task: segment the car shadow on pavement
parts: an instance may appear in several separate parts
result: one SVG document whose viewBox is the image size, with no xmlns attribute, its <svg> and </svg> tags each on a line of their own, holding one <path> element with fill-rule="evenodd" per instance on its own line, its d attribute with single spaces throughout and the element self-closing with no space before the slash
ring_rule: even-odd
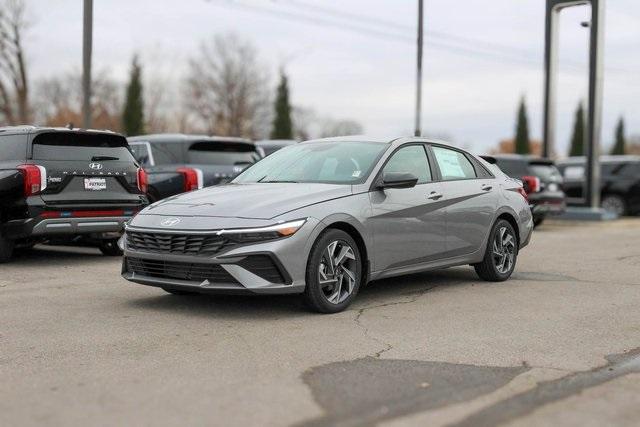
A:
<svg viewBox="0 0 640 427">
<path fill-rule="evenodd" d="M 271 320 L 292 315 L 315 315 L 304 304 L 300 295 L 217 295 L 207 294 L 182 296 L 166 294 L 161 289 L 157 289 L 158 294 L 127 300 L 127 304 L 137 309 L 180 312 L 189 315 L 226 318 L 231 319 L 267 319 Z M 448 286 L 471 285 L 481 283 L 489 285 L 487 282 L 479 281 L 473 270 L 467 267 L 460 267 L 374 281 L 361 289 L 353 304 L 347 311 L 358 310 L 365 306 L 382 305 L 396 301 L 400 298 L 416 296 L 429 291 L 433 292 Z"/>
<path fill-rule="evenodd" d="M 72 263 L 80 259 L 84 262 L 90 262 L 115 258 L 107 257 L 101 254 L 97 248 L 87 247 L 38 245 L 32 248 L 26 248 L 16 249 L 8 265 L 11 266 L 26 266 L 48 264 L 59 264 Z"/>
</svg>

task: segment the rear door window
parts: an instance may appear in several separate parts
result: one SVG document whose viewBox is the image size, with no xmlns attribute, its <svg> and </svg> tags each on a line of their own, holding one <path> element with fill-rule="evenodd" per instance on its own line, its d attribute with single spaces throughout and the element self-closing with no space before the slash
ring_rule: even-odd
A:
<svg viewBox="0 0 640 427">
<path fill-rule="evenodd" d="M 463 153 L 453 150 L 436 146 L 432 147 L 435 157 L 435 158 L 441 173 L 442 180 L 449 180 L 470 179 L 478 177 L 472 164 Z"/>
<path fill-rule="evenodd" d="M 92 134 L 77 132 L 52 132 L 39 134 L 33 139 L 32 158 L 37 160 L 82 161 L 118 160 L 123 161 L 135 161 L 128 148 L 127 142 L 125 138 L 119 135 L 103 134 Z"/>
<path fill-rule="evenodd" d="M 187 163 L 198 164 L 224 165 L 228 166 L 241 165 L 245 165 L 255 163 L 260 157 L 254 146 L 250 144 L 244 143 L 208 141 L 204 141 L 191 144 L 187 152 Z"/>
<path fill-rule="evenodd" d="M 21 161 L 25 160 L 27 152 L 26 135 L 5 135 L 0 138 L 0 161 L 8 161 L 12 160 Z"/>
</svg>

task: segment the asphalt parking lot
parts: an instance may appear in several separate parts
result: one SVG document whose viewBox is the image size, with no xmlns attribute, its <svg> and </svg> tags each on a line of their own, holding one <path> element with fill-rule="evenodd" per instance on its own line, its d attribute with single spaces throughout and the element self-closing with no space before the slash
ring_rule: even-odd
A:
<svg viewBox="0 0 640 427">
<path fill-rule="evenodd" d="M 95 249 L 39 246 L 0 268 L 0 425 L 269 425 L 389 425 L 522 426 L 555 425 L 637 425 L 640 417 L 640 219 L 598 224 L 549 223 L 537 230 L 529 247 L 522 252 L 513 279 L 504 283 L 480 282 L 469 266 L 375 282 L 363 290 L 351 310 L 335 315 L 309 314 L 296 297 L 173 297 L 158 289 L 129 283 L 119 278 L 120 259 L 103 257 Z"/>
</svg>

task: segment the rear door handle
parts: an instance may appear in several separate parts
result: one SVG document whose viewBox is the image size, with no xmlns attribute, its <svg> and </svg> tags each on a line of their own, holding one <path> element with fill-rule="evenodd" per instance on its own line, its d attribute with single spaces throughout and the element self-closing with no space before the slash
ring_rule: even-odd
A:
<svg viewBox="0 0 640 427">
<path fill-rule="evenodd" d="M 443 195 L 434 191 L 433 191 L 427 195 L 427 198 L 431 200 L 437 200 L 443 197 Z"/>
<path fill-rule="evenodd" d="M 488 184 L 484 184 L 481 186 L 481 190 L 486 191 L 490 191 L 492 189 L 492 185 Z"/>
</svg>

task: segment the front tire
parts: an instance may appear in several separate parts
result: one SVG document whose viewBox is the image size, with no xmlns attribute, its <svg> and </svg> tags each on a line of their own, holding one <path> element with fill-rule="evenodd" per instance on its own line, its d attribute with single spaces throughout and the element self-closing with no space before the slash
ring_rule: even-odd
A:
<svg viewBox="0 0 640 427">
<path fill-rule="evenodd" d="M 11 258 L 13 253 L 14 245 L 14 241 L 5 238 L 0 235 L 0 263 L 4 263 L 8 262 Z"/>
<path fill-rule="evenodd" d="M 124 253 L 118 246 L 118 239 L 110 239 L 106 240 L 102 240 L 99 244 L 99 248 L 102 253 L 107 256 L 120 256 Z"/>
<path fill-rule="evenodd" d="M 333 229 L 329 229 L 320 235 L 311 249 L 307 265 L 306 276 L 306 285 L 304 295 L 305 302 L 313 310 L 322 313 L 336 313 L 342 311 L 349 306 L 357 294 L 362 281 L 362 259 L 356 243 L 352 237 L 344 231 Z"/>
<path fill-rule="evenodd" d="M 515 268 L 518 252 L 518 240 L 513 226 L 506 220 L 500 219 L 494 224 L 488 240 L 484 258 L 482 262 L 474 265 L 475 270 L 479 277 L 487 281 L 491 281 L 498 282 L 507 280 L 511 275 Z"/>
</svg>

